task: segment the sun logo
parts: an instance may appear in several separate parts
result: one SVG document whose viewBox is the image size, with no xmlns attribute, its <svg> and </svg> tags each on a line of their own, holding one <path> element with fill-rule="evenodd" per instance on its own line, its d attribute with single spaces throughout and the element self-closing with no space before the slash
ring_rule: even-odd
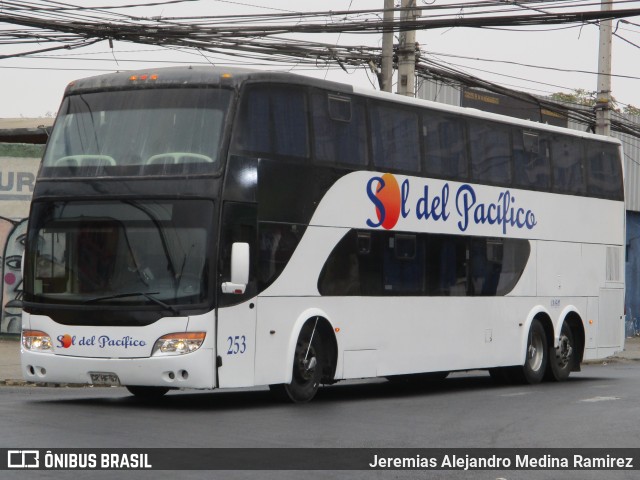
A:
<svg viewBox="0 0 640 480">
<path fill-rule="evenodd" d="M 68 348 L 72 345 L 73 341 L 72 337 L 70 335 L 66 334 L 59 339 L 59 340 L 63 348 Z"/>
<path fill-rule="evenodd" d="M 388 230 L 393 228 L 397 223 L 401 213 L 401 194 L 400 187 L 394 175 L 388 173 L 378 177 L 371 178 L 367 184 L 367 195 L 374 205 L 376 212 L 377 222 L 368 219 L 366 223 L 369 227 L 374 228 L 382 227 Z"/>
</svg>

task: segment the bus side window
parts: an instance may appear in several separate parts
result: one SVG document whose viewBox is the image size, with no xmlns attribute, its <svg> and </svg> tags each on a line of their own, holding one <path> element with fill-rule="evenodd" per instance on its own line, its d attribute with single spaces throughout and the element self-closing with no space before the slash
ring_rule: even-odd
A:
<svg viewBox="0 0 640 480">
<path fill-rule="evenodd" d="M 372 152 L 374 166 L 383 171 L 395 169 L 412 173 L 420 173 L 420 147 L 418 125 L 418 115 L 413 111 L 406 109 L 371 103 L 370 108 Z"/>
<path fill-rule="evenodd" d="M 467 296 L 467 241 L 466 237 L 451 235 L 425 234 L 427 244 L 425 265 L 426 273 L 426 294 L 430 296 Z"/>
<path fill-rule="evenodd" d="M 513 134 L 514 178 L 514 184 L 519 187 L 528 188 L 532 188 L 545 191 L 549 189 L 551 176 L 550 153 L 549 141 L 544 135 L 537 132 L 514 129 Z"/>
<path fill-rule="evenodd" d="M 551 148 L 553 171 L 553 192 L 558 193 L 584 195 L 586 192 L 586 181 L 584 169 L 584 154 L 583 143 L 580 139 L 573 137 L 561 135 L 557 135 L 552 138 Z"/>
<path fill-rule="evenodd" d="M 385 295 L 403 294 L 424 295 L 424 241 L 413 234 L 396 234 L 388 236 L 388 242 L 383 255 L 383 274 Z"/>
<path fill-rule="evenodd" d="M 588 142 L 587 147 L 588 181 L 588 193 L 593 196 L 617 200 L 623 200 L 622 170 L 619 158 L 617 146 L 593 142 Z"/>
<path fill-rule="evenodd" d="M 336 246 L 331 253 L 324 266 L 319 278 L 318 288 L 321 295 L 340 296 L 361 295 L 360 274 L 360 264 L 363 258 L 358 254 L 359 244 L 359 240 L 357 232 L 351 229 Z"/>
<path fill-rule="evenodd" d="M 422 117 L 423 140 L 425 156 L 423 164 L 423 170 L 426 175 L 442 178 L 462 180 L 468 178 L 468 164 L 465 135 L 465 124 L 463 120 L 436 112 L 426 112 Z"/>
<path fill-rule="evenodd" d="M 277 279 L 287 265 L 299 243 L 306 229 L 303 225 L 279 223 L 260 222 L 258 230 L 259 239 L 258 248 L 258 276 L 260 286 L 260 290 L 264 290 Z"/>
<path fill-rule="evenodd" d="M 306 93 L 302 89 L 289 86 L 270 85 L 249 87 L 244 91 L 239 113 L 239 118 L 235 129 L 234 146 L 236 150 L 272 155 L 276 155 L 305 158 L 309 157 Z"/>
<path fill-rule="evenodd" d="M 495 123 L 483 122 L 472 120 L 469 124 L 469 142 L 472 168 L 471 175 L 474 182 L 485 183 L 509 186 L 511 176 L 511 154 L 510 131 L 508 127 Z"/>
<path fill-rule="evenodd" d="M 313 94 L 311 98 L 314 138 L 314 146 L 315 158 L 320 162 L 345 164 L 359 166 L 366 166 L 368 162 L 367 155 L 367 140 L 366 119 L 364 102 L 356 97 L 351 97 L 318 92 Z"/>
</svg>

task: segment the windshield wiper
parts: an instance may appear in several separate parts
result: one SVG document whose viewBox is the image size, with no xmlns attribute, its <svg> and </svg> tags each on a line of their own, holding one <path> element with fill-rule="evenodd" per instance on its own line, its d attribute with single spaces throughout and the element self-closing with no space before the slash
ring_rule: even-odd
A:
<svg viewBox="0 0 640 480">
<path fill-rule="evenodd" d="M 138 296 L 142 296 L 146 298 L 156 304 L 170 311 L 176 315 L 180 314 L 179 310 L 173 306 L 166 303 L 152 296 L 153 295 L 159 294 L 159 292 L 128 292 L 124 293 L 102 296 L 89 299 L 82 302 L 84 304 L 88 304 L 95 303 L 106 300 L 115 299 Z"/>
</svg>

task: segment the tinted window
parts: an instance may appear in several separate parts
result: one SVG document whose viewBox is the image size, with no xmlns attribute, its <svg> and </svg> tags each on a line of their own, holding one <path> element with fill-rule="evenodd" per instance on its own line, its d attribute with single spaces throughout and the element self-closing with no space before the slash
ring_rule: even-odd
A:
<svg viewBox="0 0 640 480">
<path fill-rule="evenodd" d="M 418 116 L 415 112 L 383 105 L 372 105 L 370 110 L 371 116 L 371 138 L 374 165 L 384 170 L 395 169 L 416 172 L 420 172 L 420 148 L 418 132 Z"/>
<path fill-rule="evenodd" d="M 235 130 L 235 145 L 238 150 L 267 154 L 297 157 L 309 157 L 306 98 L 304 91 L 290 86 L 261 86 L 249 88 L 244 92 L 240 108 L 239 118 Z"/>
<path fill-rule="evenodd" d="M 82 305 L 97 303 L 105 305 L 136 306 L 158 305 L 158 300 L 171 305 L 200 303 L 206 300 L 210 272 L 208 254 L 210 246 L 216 237 L 212 231 L 213 203 L 205 200 L 98 200 L 100 201 L 36 202 L 33 206 L 32 226 L 26 254 L 30 270 L 25 292 L 29 301 Z"/>
<path fill-rule="evenodd" d="M 615 145 L 592 142 L 587 143 L 588 185 L 588 193 L 595 196 L 612 199 L 623 200 L 623 190 L 622 169 L 620 160 L 618 147 Z"/>
<path fill-rule="evenodd" d="M 496 239 L 434 234 L 412 234 L 374 231 L 358 231 L 351 230 L 337 245 L 327 260 L 319 279 L 318 288 L 322 295 L 346 296 L 353 295 L 386 296 L 404 295 L 453 296 L 486 296 L 505 295 L 511 291 L 517 283 L 527 263 L 530 251 L 529 241 L 519 239 Z"/>
<path fill-rule="evenodd" d="M 468 239 L 464 237 L 451 235 L 427 235 L 427 248 L 426 267 L 427 287 L 426 294 L 433 296 L 467 296 L 467 247 Z"/>
<path fill-rule="evenodd" d="M 586 188 L 583 157 L 583 144 L 580 139 L 567 136 L 557 135 L 553 137 L 551 145 L 551 150 L 553 169 L 553 190 L 558 193 L 581 194 L 586 194 Z"/>
<path fill-rule="evenodd" d="M 476 121 L 469 121 L 469 149 L 471 157 L 471 175 L 473 180 L 480 183 L 488 183 L 506 185 L 510 183 L 511 175 L 511 148 L 509 128 L 499 124 Z"/>
<path fill-rule="evenodd" d="M 153 89 L 76 94 L 65 98 L 62 105 L 46 150 L 41 175 L 45 177 L 75 177 L 192 174 L 216 171 L 220 167 L 219 156 L 231 94 L 231 90 L 196 88 Z"/>
<path fill-rule="evenodd" d="M 422 123 L 425 158 L 423 170 L 426 175 L 437 177 L 459 179 L 467 179 L 468 172 L 465 133 L 465 125 L 463 120 L 436 112 L 428 112 L 422 115 Z"/>
<path fill-rule="evenodd" d="M 516 284 L 524 270 L 530 249 L 528 242 L 523 240 L 495 238 L 473 238 L 470 243 L 470 270 L 469 295 L 480 296 L 489 296 L 504 295 L 510 292 Z"/>
<path fill-rule="evenodd" d="M 260 290 L 264 289 L 272 283 L 280 274 L 286 266 L 294 252 L 305 230 L 304 226 L 292 224 L 266 223 L 260 223 L 258 231 L 259 237 L 259 250 L 258 254 L 259 262 L 259 278 Z"/>
<path fill-rule="evenodd" d="M 538 132 L 524 131 L 517 129 L 513 131 L 513 155 L 514 177 L 514 184 L 519 187 L 546 190 L 550 188 L 551 178 L 550 149 L 550 141 L 547 135 Z"/>
<path fill-rule="evenodd" d="M 312 111 L 314 134 L 315 155 L 318 161 L 333 163 L 335 162 L 362 166 L 367 164 L 367 138 L 365 108 L 361 99 L 317 93 L 312 95 Z"/>
</svg>

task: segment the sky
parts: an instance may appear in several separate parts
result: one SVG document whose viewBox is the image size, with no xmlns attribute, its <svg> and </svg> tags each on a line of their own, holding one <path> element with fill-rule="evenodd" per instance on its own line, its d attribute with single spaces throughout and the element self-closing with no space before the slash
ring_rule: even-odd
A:
<svg viewBox="0 0 640 480">
<path fill-rule="evenodd" d="M 416 39 L 422 49 L 432 58 L 449 64 L 470 74 L 508 87 L 541 95 L 580 88 L 589 91 L 597 91 L 598 27 L 592 24 L 580 26 L 525 27 L 497 30 L 461 28 L 418 30 Z M 176 65 L 209 64 L 288 71 L 378 90 L 377 79 L 365 68 L 347 68 L 347 73 L 335 65 L 300 66 L 293 64 L 257 65 L 251 61 L 187 50 L 114 41 L 112 50 L 106 40 L 91 46 L 69 51 L 60 51 L 17 58 L 1 58 L 5 55 L 36 49 L 38 45 L 0 45 L 0 118 L 55 116 L 66 85 L 72 80 L 115 71 L 145 69 Z M 200 0 L 185 3 L 141 7 L 120 11 L 135 15 L 171 17 L 266 13 L 276 13 L 280 10 L 297 11 L 332 11 L 383 8 L 383 0 L 324 0 L 320 2 L 279 0 Z M 638 25 L 618 23 L 616 33 L 625 39 L 614 37 L 612 60 L 612 93 L 619 103 L 640 107 L 640 16 L 626 19 Z M 381 36 L 374 33 L 358 34 L 319 34 L 296 37 L 336 45 L 358 45 L 381 46 Z M 65 0 L 69 4 L 95 6 L 152 3 L 152 0 Z M 455 2 L 436 0 L 418 0 L 419 5 L 443 5 Z M 599 1 L 581 0 L 587 10 L 599 10 Z M 640 8 L 640 1 L 623 3 L 614 8 Z M 0 22 L 0 30 L 17 28 Z M 424 18 L 429 18 L 430 10 L 423 10 Z M 458 14 L 464 17 L 465 9 Z"/>
</svg>

